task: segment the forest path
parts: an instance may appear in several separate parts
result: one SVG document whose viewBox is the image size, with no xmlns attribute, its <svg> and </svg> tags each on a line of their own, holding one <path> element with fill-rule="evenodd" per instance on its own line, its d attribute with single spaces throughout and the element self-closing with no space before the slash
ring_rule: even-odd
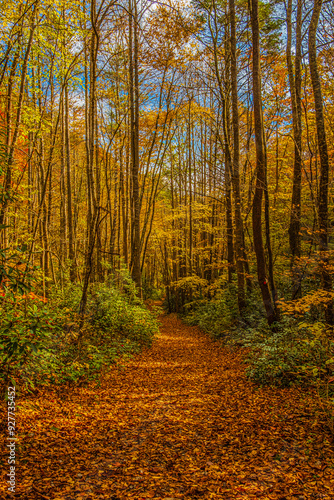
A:
<svg viewBox="0 0 334 500">
<path fill-rule="evenodd" d="M 97 500 L 154 499 L 295 499 L 334 499 L 333 449 L 328 437 L 313 415 L 314 409 L 299 390 L 259 388 L 246 379 L 240 355 L 220 347 L 195 327 L 185 326 L 175 315 L 161 316 L 161 334 L 150 348 L 136 356 L 122 371 L 112 367 L 99 388 L 89 387 L 74 388 L 62 395 L 46 391 L 44 396 L 25 398 L 19 404 L 18 420 L 21 450 L 17 491 L 19 499 Z"/>
</svg>

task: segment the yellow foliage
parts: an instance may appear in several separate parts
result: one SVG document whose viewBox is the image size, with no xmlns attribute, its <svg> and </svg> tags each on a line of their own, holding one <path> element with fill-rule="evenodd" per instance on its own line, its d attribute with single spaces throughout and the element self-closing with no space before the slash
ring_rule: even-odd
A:
<svg viewBox="0 0 334 500">
<path fill-rule="evenodd" d="M 325 306 L 334 298 L 334 292 L 325 291 L 326 290 L 321 289 L 310 292 L 300 299 L 293 301 L 286 301 L 282 298 L 279 302 L 282 312 L 288 315 L 302 315 L 309 311 L 312 306 L 316 307 Z"/>
</svg>

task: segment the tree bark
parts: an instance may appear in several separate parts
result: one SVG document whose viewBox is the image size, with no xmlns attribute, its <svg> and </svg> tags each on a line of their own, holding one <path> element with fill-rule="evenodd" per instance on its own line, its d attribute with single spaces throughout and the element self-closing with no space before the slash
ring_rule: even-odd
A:
<svg viewBox="0 0 334 500">
<path fill-rule="evenodd" d="M 131 0 L 129 0 L 129 83 L 130 105 L 130 127 L 131 149 L 131 169 L 132 191 L 132 220 L 131 271 L 132 277 L 137 287 L 140 297 L 142 293 L 141 289 L 142 285 L 141 280 L 141 266 L 140 257 L 141 253 L 140 242 L 140 203 L 139 180 L 139 86 L 138 63 L 138 23 L 137 4 L 135 0 L 133 5 Z"/>
<path fill-rule="evenodd" d="M 236 31 L 235 4 L 234 0 L 229 0 L 230 20 L 230 24 L 231 34 L 230 39 L 231 61 L 231 90 L 232 112 L 233 148 L 233 155 L 231 163 L 232 171 L 232 183 L 234 199 L 235 227 L 235 240 L 236 266 L 238 286 L 238 303 L 240 314 L 246 306 L 245 299 L 245 278 L 244 274 L 243 227 L 241 209 L 240 182 L 239 173 L 239 124 L 238 101 L 237 76 L 237 63 L 236 40 Z"/>
<path fill-rule="evenodd" d="M 70 145 L 69 122 L 69 114 L 68 91 L 68 85 L 69 84 L 65 83 L 64 95 L 65 109 L 65 133 L 66 155 L 66 167 L 67 193 L 67 218 L 68 240 L 68 245 L 70 265 L 70 281 L 74 282 L 76 278 L 75 265 L 74 240 L 73 228 L 72 205 L 72 197 L 71 174 L 71 168 Z"/>
<path fill-rule="evenodd" d="M 314 0 L 314 4 L 312 16 L 309 28 L 308 49 L 309 47 L 309 64 L 315 107 L 316 123 L 318 146 L 320 161 L 320 173 L 318 203 L 318 214 L 319 236 L 321 259 L 321 273 L 323 289 L 329 292 L 332 291 L 332 281 L 330 273 L 328 269 L 329 260 L 328 253 L 328 192 L 329 170 L 329 161 L 323 109 L 323 102 L 320 78 L 317 65 L 317 60 L 316 37 L 319 18 L 322 6 L 322 0 Z M 325 309 L 326 322 L 331 325 L 334 323 L 333 305 L 333 301 L 331 297 Z"/>
<path fill-rule="evenodd" d="M 290 221 L 289 230 L 289 239 L 291 255 L 292 291 L 292 297 L 293 299 L 301 296 L 301 289 L 300 268 L 298 261 L 301 255 L 301 238 L 300 234 L 301 220 L 301 184 L 302 162 L 302 132 L 301 115 L 302 111 L 301 104 L 301 49 L 302 9 L 302 0 L 298 0 L 297 7 L 296 32 L 296 44 L 295 65 L 293 66 L 291 51 L 292 39 L 292 0 L 288 0 L 287 13 L 287 47 L 286 51 L 287 57 L 287 64 L 291 97 L 292 117 L 294 144 L 293 192 L 292 192 Z"/>
<path fill-rule="evenodd" d="M 266 186 L 265 171 L 265 158 L 262 108 L 261 87 L 260 52 L 260 34 L 259 23 L 258 0 L 251 0 L 252 49 L 253 57 L 252 70 L 253 86 L 254 120 L 256 155 L 256 182 L 253 202 L 252 219 L 254 248 L 257 262 L 257 270 L 258 280 L 269 326 L 276 321 L 276 317 L 266 275 L 266 267 L 262 233 L 262 206 L 263 192 Z"/>
</svg>

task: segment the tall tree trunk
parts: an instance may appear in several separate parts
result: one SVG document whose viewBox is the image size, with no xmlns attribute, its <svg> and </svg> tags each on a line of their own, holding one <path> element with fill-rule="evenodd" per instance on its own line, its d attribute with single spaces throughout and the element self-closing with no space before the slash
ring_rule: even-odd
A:
<svg viewBox="0 0 334 500">
<path fill-rule="evenodd" d="M 233 233 L 232 205 L 231 186 L 230 166 L 226 164 L 225 173 L 225 183 L 226 215 L 226 221 L 227 243 L 227 250 L 228 272 L 228 283 L 232 283 L 232 279 L 234 268 L 234 256 Z M 225 149 L 225 159 L 226 157 L 226 147 Z"/>
<path fill-rule="evenodd" d="M 125 185 L 124 174 L 123 169 L 124 169 L 122 152 L 120 150 L 120 194 L 121 202 L 122 224 L 122 251 L 125 264 L 128 264 L 128 215 L 126 201 Z"/>
<path fill-rule="evenodd" d="M 300 234 L 301 220 L 301 183 L 302 161 L 302 132 L 301 115 L 302 111 L 301 104 L 301 44 L 302 38 L 301 34 L 302 24 L 302 0 L 298 0 L 297 6 L 295 64 L 294 68 L 291 54 L 292 36 L 292 0 L 288 0 L 287 13 L 287 64 L 291 98 L 294 145 L 293 193 L 292 193 L 290 222 L 289 229 L 289 239 L 291 255 L 292 291 L 292 298 L 301 297 L 301 288 L 300 267 L 298 260 L 301 255 L 301 238 Z"/>
<path fill-rule="evenodd" d="M 96 0 L 91 0 L 90 12 L 91 24 L 89 75 L 89 91 L 86 95 L 86 106 L 88 106 L 88 112 L 86 116 L 86 126 L 87 180 L 89 202 L 88 203 L 87 230 L 87 240 L 85 256 L 85 263 L 83 281 L 83 287 L 81 299 L 79 307 L 79 311 L 83 321 L 87 303 L 89 283 L 92 278 L 94 279 L 94 261 L 93 257 L 97 233 L 99 226 L 99 207 L 97 203 L 95 185 L 94 166 L 96 166 L 96 150 L 97 146 L 96 129 L 96 86 L 97 58 L 99 42 L 99 34 L 97 29 Z M 86 78 L 88 77 L 86 72 Z"/>
<path fill-rule="evenodd" d="M 243 227 L 241 209 L 240 182 L 239 175 L 239 125 L 238 102 L 237 75 L 236 31 L 235 6 L 234 0 L 229 0 L 230 19 L 231 35 L 230 39 L 231 61 L 231 89 L 232 111 L 233 147 L 233 155 L 231 163 L 232 171 L 232 182 L 234 198 L 235 226 L 235 241 L 236 263 L 238 286 L 238 301 L 239 313 L 246 307 L 245 299 L 245 279 L 244 274 Z"/>
<path fill-rule="evenodd" d="M 62 98 L 61 111 L 61 139 L 60 162 L 60 219 L 59 217 L 60 225 L 60 260 L 62 265 L 66 262 L 67 258 L 67 243 L 66 230 L 67 226 L 66 219 L 66 171 L 65 167 L 66 161 L 66 150 L 65 127 L 65 111 L 64 98 Z"/>
<path fill-rule="evenodd" d="M 129 76 L 130 110 L 131 165 L 132 193 L 132 202 L 133 206 L 132 213 L 132 240 L 131 271 L 132 277 L 138 289 L 138 294 L 141 295 L 141 267 L 140 256 L 141 252 L 140 243 L 140 204 L 139 181 L 139 86 L 138 63 L 138 24 L 137 1 L 129 0 Z"/>
<path fill-rule="evenodd" d="M 328 194 L 329 164 L 327 144 L 323 108 L 323 103 L 320 79 L 317 66 L 317 59 L 316 40 L 317 28 L 322 5 L 322 0 L 314 0 L 314 4 L 312 16 L 309 28 L 309 36 L 308 40 L 309 54 L 309 65 L 315 105 L 316 124 L 317 132 L 318 146 L 320 161 L 320 174 L 318 204 L 319 240 L 320 244 L 322 285 L 324 290 L 328 291 L 332 291 L 332 281 L 328 266 L 329 261 L 328 254 Z M 326 322 L 332 325 L 334 321 L 333 306 L 333 300 L 330 299 L 325 309 Z"/>
<path fill-rule="evenodd" d="M 252 218 L 254 247 L 257 261 L 257 268 L 258 280 L 269 326 L 276 320 L 276 316 L 271 297 L 266 274 L 266 267 L 262 233 L 262 206 L 263 192 L 266 186 L 265 171 L 264 127 L 263 126 L 261 88 L 260 53 L 260 36 L 259 23 L 258 0 L 251 0 L 252 49 L 253 55 L 252 75 L 253 79 L 254 126 L 255 130 L 256 162 L 256 183 L 253 203 Z"/>
<path fill-rule="evenodd" d="M 191 111 L 192 97 L 191 97 L 188 104 L 189 108 L 188 109 L 188 149 L 188 173 L 189 195 L 189 268 L 188 272 L 191 276 L 193 272 L 193 217 L 192 182 L 192 132 L 191 115 Z M 190 300 L 192 300 L 192 292 L 190 289 Z"/>
<path fill-rule="evenodd" d="M 71 174 L 71 166 L 70 145 L 69 122 L 69 113 L 68 90 L 68 85 L 69 84 L 65 83 L 64 93 L 65 111 L 65 133 L 66 155 L 66 168 L 67 190 L 67 221 L 68 239 L 68 243 L 70 266 L 70 281 L 74 282 L 76 277 L 75 266 L 74 241 L 73 227 L 72 208 L 72 197 Z"/>
</svg>

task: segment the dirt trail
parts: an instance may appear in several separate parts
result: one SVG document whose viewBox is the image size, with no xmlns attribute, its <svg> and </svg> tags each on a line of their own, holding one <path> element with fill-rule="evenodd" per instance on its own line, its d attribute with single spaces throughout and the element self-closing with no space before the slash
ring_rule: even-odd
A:
<svg viewBox="0 0 334 500">
<path fill-rule="evenodd" d="M 77 388 L 60 396 L 49 391 L 37 399 L 32 397 L 18 402 L 21 408 L 18 414 L 21 450 L 18 483 L 18 499 L 110 499 L 218 499 L 334 499 L 334 471 L 333 448 L 327 435 L 313 416 L 314 409 L 298 390 L 259 388 L 246 380 L 240 355 L 221 348 L 196 328 L 186 326 L 174 315 L 162 316 L 161 334 L 150 350 L 145 350 L 122 370 L 112 369 L 99 388 Z"/>
</svg>

